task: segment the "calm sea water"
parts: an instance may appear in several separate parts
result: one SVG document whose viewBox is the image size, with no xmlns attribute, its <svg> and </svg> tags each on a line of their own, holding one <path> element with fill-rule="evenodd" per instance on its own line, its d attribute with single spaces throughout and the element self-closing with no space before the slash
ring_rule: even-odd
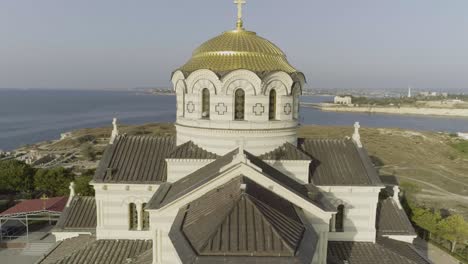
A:
<svg viewBox="0 0 468 264">
<path fill-rule="evenodd" d="M 129 124 L 141 124 L 151 122 L 175 122 L 175 96 L 157 96 L 137 94 L 133 92 L 95 91 L 24 90 L 0 90 L 0 149 L 9 150 L 24 145 L 46 140 L 59 138 L 60 133 L 80 128 L 109 126 L 113 117 L 117 117 L 120 123 Z M 468 118 L 454 118 L 409 116 L 378 114 L 322 112 L 318 110 L 309 108 L 301 108 L 301 123 L 306 124 L 350 126 L 357 120 L 364 126 L 375 127 L 395 127 L 418 130 L 443 131 L 455 132 L 462 131 L 468 131 Z M 303 97 L 302 100 L 308 102 L 319 102 L 330 99 L 330 97 Z"/>
</svg>

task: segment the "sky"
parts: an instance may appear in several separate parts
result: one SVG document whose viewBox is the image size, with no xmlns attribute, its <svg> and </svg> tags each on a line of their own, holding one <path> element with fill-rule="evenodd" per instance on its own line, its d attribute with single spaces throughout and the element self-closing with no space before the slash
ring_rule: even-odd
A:
<svg viewBox="0 0 468 264">
<path fill-rule="evenodd" d="M 137 87 L 170 87 L 171 72 L 189 60 L 192 51 L 206 40 L 235 27 L 236 7 L 231 0 L 203 0 L 197 1 L 177 0 L 0 0 L 0 88 L 122 89 L 129 89 Z M 380 89 L 406 87 L 410 85 L 416 89 L 455 89 L 468 91 L 468 1 L 463 0 L 270 0 L 248 0 L 244 10 L 244 27 L 277 44 L 287 55 L 289 62 L 304 73 L 311 88 Z"/>
</svg>

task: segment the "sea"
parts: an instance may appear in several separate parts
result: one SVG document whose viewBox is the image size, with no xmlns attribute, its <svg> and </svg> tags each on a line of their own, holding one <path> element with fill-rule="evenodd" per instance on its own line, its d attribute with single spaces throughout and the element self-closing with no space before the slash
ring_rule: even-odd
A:
<svg viewBox="0 0 468 264">
<path fill-rule="evenodd" d="M 36 89 L 22 90 L 0 90 L 0 150 L 8 151 L 24 145 L 61 138 L 59 134 L 77 129 L 110 126 L 113 117 L 118 118 L 119 123 L 131 125 L 158 122 L 174 122 L 176 106 L 175 96 L 165 95 L 153 95 L 130 91 L 51 90 L 40 90 Z M 440 117 L 426 116 L 379 114 L 323 112 L 317 109 L 301 107 L 300 120 L 303 125 L 351 126 L 358 120 L 363 127 L 375 127 L 398 128 L 427 131 L 454 132 L 468 132 L 468 118 Z M 302 96 L 301 101 L 318 103 L 332 100 L 332 97 L 322 96 Z"/>
</svg>

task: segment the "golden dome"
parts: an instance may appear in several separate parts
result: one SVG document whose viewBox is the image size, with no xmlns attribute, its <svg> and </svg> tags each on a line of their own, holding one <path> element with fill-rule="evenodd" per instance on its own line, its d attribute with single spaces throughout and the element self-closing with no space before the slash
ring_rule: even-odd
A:
<svg viewBox="0 0 468 264">
<path fill-rule="evenodd" d="M 185 72 L 191 72 L 201 69 L 208 69 L 217 72 L 226 72 L 241 69 L 247 69 L 256 72 L 283 71 L 289 73 L 297 72 L 297 70 L 289 64 L 284 53 L 275 45 L 269 41 L 261 37 L 257 36 L 255 32 L 246 31 L 242 29 L 236 29 L 238 30 L 228 31 L 218 36 L 211 39 L 204 43 L 194 51 L 190 60 L 178 70 Z"/>
</svg>

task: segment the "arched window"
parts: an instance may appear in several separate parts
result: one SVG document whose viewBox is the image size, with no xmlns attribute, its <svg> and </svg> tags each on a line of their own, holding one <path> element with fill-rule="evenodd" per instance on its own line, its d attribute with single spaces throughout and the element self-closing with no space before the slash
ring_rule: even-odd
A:
<svg viewBox="0 0 468 264">
<path fill-rule="evenodd" d="M 276 119 L 276 92 L 273 88 L 270 92 L 269 97 L 269 120 L 273 120 Z"/>
<path fill-rule="evenodd" d="M 293 104 L 293 119 L 296 120 L 299 118 L 299 102 L 300 90 L 298 86 L 299 85 L 294 85 L 292 90 Z"/>
<path fill-rule="evenodd" d="M 202 91 L 202 118 L 208 119 L 210 115 L 210 93 L 209 89 L 205 88 Z"/>
<path fill-rule="evenodd" d="M 244 120 L 245 99 L 245 94 L 243 90 L 241 89 L 237 89 L 235 92 L 235 117 L 234 115 L 235 120 Z"/>
<path fill-rule="evenodd" d="M 137 208 L 135 203 L 130 203 L 129 206 L 129 229 L 132 230 L 137 230 L 138 228 L 138 215 Z"/>
<path fill-rule="evenodd" d="M 142 225 L 142 230 L 149 230 L 149 222 L 150 224 L 149 217 L 149 212 L 145 210 L 147 203 L 143 203 L 142 206 L 142 216 L 143 220 Z"/>
<path fill-rule="evenodd" d="M 344 230 L 344 205 L 339 205 L 337 208 L 337 213 L 335 219 L 335 231 L 338 232 L 343 232 Z"/>
</svg>

